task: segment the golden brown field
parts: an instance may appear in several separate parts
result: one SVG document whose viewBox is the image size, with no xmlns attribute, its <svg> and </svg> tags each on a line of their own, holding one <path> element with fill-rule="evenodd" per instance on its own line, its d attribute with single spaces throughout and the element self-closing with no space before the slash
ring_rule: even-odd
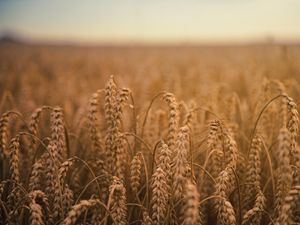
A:
<svg viewBox="0 0 300 225">
<path fill-rule="evenodd" d="M 298 133 L 300 93 L 300 45 L 273 45 L 178 47 L 129 47 L 94 47 L 50 46 L 0 43 L 0 166 L 1 170 L 0 199 L 0 224 L 66 225 L 77 224 L 151 225 L 174 224 L 193 225 L 197 224 L 242 225 L 274 224 L 279 225 L 300 224 L 300 150 Z"/>
</svg>

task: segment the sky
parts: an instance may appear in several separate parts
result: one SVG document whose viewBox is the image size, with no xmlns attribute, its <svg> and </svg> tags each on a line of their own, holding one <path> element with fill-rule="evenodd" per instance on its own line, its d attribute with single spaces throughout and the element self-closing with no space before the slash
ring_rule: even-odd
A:
<svg viewBox="0 0 300 225">
<path fill-rule="evenodd" d="M 300 41 L 300 0 L 169 0 L 96 0 L 20 0 L 0 0 L 0 33 L 12 32 L 34 40 L 54 41 L 97 42 L 107 42 L 111 43 L 120 42 L 176 42 L 239 42 L 271 39 L 287 41 Z"/>
</svg>

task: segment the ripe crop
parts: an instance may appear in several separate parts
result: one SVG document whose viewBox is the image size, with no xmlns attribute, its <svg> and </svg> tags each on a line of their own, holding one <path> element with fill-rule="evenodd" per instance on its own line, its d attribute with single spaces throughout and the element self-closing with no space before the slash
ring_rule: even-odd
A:
<svg viewBox="0 0 300 225">
<path fill-rule="evenodd" d="M 112 224 L 116 225 L 135 224 L 181 224 L 186 225 L 207 224 L 232 225 L 269 224 L 284 225 L 300 223 L 300 160 L 298 103 L 300 99 L 300 51 L 298 46 L 199 47 L 102 47 L 98 48 L 35 46 L 12 44 L 1 44 L 0 49 L 1 70 L 0 75 L 0 166 L 1 170 L 0 197 L 0 224 L 66 225 L 79 224 Z"/>
</svg>

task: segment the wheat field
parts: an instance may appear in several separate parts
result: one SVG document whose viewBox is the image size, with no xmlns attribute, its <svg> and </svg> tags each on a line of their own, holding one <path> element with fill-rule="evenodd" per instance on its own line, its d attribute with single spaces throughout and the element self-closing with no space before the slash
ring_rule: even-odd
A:
<svg viewBox="0 0 300 225">
<path fill-rule="evenodd" d="M 142 46 L 138 47 L 126 46 L 79 47 L 71 46 L 54 46 L 7 43 L 0 43 L 0 177 L 0 224 L 65 225 L 79 224 L 150 225 L 176 224 L 181 225 L 211 224 L 226 225 L 247 225 L 272 224 L 277 225 L 300 224 L 300 149 L 299 142 L 300 64 L 300 46 L 274 44 L 239 46 Z"/>
</svg>

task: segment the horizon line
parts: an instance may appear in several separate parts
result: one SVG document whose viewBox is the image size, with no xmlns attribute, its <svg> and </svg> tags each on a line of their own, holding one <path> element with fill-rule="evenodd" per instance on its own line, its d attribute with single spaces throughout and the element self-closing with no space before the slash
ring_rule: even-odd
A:
<svg viewBox="0 0 300 225">
<path fill-rule="evenodd" d="M 209 38 L 177 39 L 167 39 L 163 38 L 159 40 L 159 39 L 145 39 L 140 38 L 124 39 L 113 38 L 110 40 L 102 40 L 95 38 L 89 39 L 70 37 L 61 38 L 55 37 L 33 37 L 33 35 L 25 35 L 24 33 L 13 31 L 8 31 L 0 30 L 0 40 L 2 41 L 6 39 L 7 41 L 16 42 L 27 44 L 40 45 L 61 45 L 88 46 L 132 46 L 130 45 L 137 46 L 194 46 L 229 45 L 248 45 L 277 44 L 296 45 L 300 44 L 300 37 L 292 38 L 280 38 L 271 35 L 267 35 L 259 37 L 241 38 L 236 37 L 228 38 Z"/>
</svg>

